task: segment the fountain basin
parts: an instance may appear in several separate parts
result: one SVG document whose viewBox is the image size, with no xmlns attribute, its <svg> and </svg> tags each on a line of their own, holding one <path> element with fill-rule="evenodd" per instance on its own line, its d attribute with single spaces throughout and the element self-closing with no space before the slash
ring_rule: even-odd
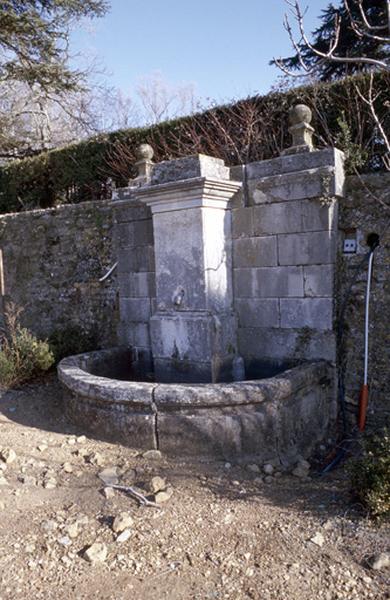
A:
<svg viewBox="0 0 390 600">
<path fill-rule="evenodd" d="M 334 397 L 334 367 L 325 361 L 305 363 L 264 379 L 225 383 L 173 384 L 125 379 L 143 377 L 138 364 L 131 369 L 132 352 L 127 348 L 118 347 L 65 358 L 58 364 L 58 374 L 64 389 L 65 412 L 69 419 L 87 432 L 100 438 L 143 449 L 155 448 L 169 455 L 234 458 L 256 457 L 262 461 L 279 459 L 285 465 L 293 463 L 297 456 L 308 456 L 315 445 L 325 437 L 335 414 Z"/>
</svg>

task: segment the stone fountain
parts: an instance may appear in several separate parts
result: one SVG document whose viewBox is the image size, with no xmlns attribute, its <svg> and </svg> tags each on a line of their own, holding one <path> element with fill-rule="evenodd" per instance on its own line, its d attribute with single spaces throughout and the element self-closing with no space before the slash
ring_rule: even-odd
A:
<svg viewBox="0 0 390 600">
<path fill-rule="evenodd" d="M 116 222 L 120 319 L 117 348 L 66 358 L 59 364 L 59 376 L 64 385 L 67 413 L 76 423 L 100 436 L 135 446 L 194 456 L 255 457 L 291 462 L 299 455 L 307 455 L 323 437 L 335 416 L 334 362 L 335 358 L 332 289 L 335 265 L 337 197 L 343 193 L 343 154 L 334 149 L 315 150 L 312 141 L 311 110 L 300 104 L 290 111 L 290 129 L 294 144 L 278 158 L 230 168 L 220 159 L 199 155 L 153 164 L 153 149 L 145 143 L 139 148 L 138 175 L 127 187 L 114 191 L 112 204 Z"/>
</svg>

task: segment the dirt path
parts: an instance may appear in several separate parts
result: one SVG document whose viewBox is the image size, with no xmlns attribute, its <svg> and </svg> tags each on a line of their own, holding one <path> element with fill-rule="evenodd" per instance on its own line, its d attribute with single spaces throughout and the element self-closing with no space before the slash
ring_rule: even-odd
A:
<svg viewBox="0 0 390 600">
<path fill-rule="evenodd" d="M 342 469 L 324 479 L 300 480 L 285 473 L 268 484 L 260 480 L 259 475 L 239 466 L 214 462 L 198 464 L 178 460 L 146 459 L 135 450 L 79 436 L 84 433 L 69 426 L 62 417 L 60 388 L 53 376 L 41 383 L 6 393 L 0 398 L 0 447 L 13 449 L 17 457 L 7 464 L 0 487 L 0 600 L 24 598 L 28 600 L 135 599 L 157 600 L 224 599 L 295 600 L 388 598 L 389 569 L 374 571 L 367 566 L 368 557 L 388 549 L 389 526 L 376 526 L 357 514 L 350 504 L 346 479 Z M 159 508 L 137 506 L 136 500 L 117 490 L 112 498 L 106 498 L 98 473 L 110 466 L 118 468 L 122 482 L 147 490 L 154 475 L 162 476 L 173 489 L 173 496 Z M 112 528 L 113 518 L 123 511 L 129 512 L 134 521 L 127 541 L 119 542 Z M 104 543 L 108 552 L 104 562 L 92 564 L 84 559 L 85 548 L 96 542 Z"/>
</svg>

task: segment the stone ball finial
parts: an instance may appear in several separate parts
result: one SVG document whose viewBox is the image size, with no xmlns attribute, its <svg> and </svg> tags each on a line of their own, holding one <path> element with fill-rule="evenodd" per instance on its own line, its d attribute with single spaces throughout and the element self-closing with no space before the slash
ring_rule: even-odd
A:
<svg viewBox="0 0 390 600">
<path fill-rule="evenodd" d="M 301 124 L 305 124 L 307 125 L 311 123 L 312 119 L 312 111 L 307 105 L 303 104 L 297 104 L 290 108 L 288 113 L 290 126 Z"/>
<path fill-rule="evenodd" d="M 146 160 L 151 161 L 154 155 L 154 151 L 151 145 L 147 144 L 148 143 L 144 143 L 139 145 L 136 152 L 137 158 L 139 160 Z"/>
</svg>

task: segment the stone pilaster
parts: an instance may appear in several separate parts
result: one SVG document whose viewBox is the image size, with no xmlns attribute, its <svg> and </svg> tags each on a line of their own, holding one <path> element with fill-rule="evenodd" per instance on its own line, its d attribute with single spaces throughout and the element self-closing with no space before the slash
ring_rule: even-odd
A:
<svg viewBox="0 0 390 600">
<path fill-rule="evenodd" d="M 137 190 L 137 199 L 151 207 L 154 234 L 156 279 L 156 310 L 150 321 L 151 340 L 156 378 L 160 381 L 221 381 L 231 379 L 233 362 L 237 355 L 236 330 L 236 321 L 233 308 L 231 245 L 231 215 L 228 206 L 229 200 L 240 189 L 241 183 L 206 175 L 199 168 L 200 176 L 148 186 Z M 214 158 L 202 157 L 203 163 L 206 158 L 215 173 Z M 167 163 L 167 167 L 172 170 L 172 164 Z M 215 161 L 219 168 L 221 161 Z M 197 162 L 197 157 L 193 157 L 193 162 Z"/>
</svg>

